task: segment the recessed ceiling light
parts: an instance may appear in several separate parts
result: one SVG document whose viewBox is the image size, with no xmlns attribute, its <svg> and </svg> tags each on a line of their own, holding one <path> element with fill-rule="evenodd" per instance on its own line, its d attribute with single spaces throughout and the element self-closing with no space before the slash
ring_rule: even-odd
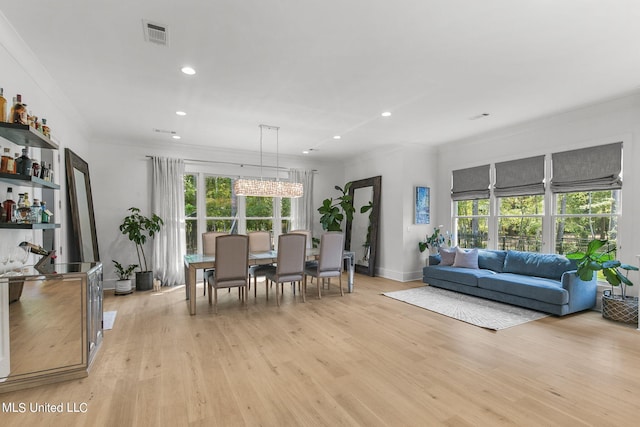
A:
<svg viewBox="0 0 640 427">
<path fill-rule="evenodd" d="M 181 116 L 186 116 L 187 114 L 186 112 L 182 111 L 176 111 L 176 115 Z"/>
<path fill-rule="evenodd" d="M 305 150 L 301 152 L 304 154 L 308 154 L 311 152 L 309 150 Z"/>
<path fill-rule="evenodd" d="M 196 74 L 196 70 L 189 66 L 185 66 L 181 68 L 181 71 L 185 74 L 189 75 L 193 75 Z"/>
<path fill-rule="evenodd" d="M 340 135 L 337 135 L 333 136 L 333 140 L 334 139 L 338 140 L 342 138 L 341 137 Z"/>
<path fill-rule="evenodd" d="M 381 113 L 382 118 L 383 117 L 387 117 L 391 116 L 391 112 L 387 112 L 389 111 Z"/>
<path fill-rule="evenodd" d="M 182 138 L 178 135 L 172 135 L 172 138 L 178 140 Z"/>
<path fill-rule="evenodd" d="M 482 113 L 475 116 L 469 118 L 469 120 L 476 120 L 484 118 L 489 116 L 491 114 L 487 113 Z"/>
</svg>

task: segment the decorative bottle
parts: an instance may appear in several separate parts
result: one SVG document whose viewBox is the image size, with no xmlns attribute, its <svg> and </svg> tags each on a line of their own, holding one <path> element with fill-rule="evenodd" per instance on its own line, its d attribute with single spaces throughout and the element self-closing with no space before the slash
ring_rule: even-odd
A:
<svg viewBox="0 0 640 427">
<path fill-rule="evenodd" d="M 46 202 L 42 200 L 41 205 L 41 223 L 49 223 L 49 214 L 46 206 Z"/>
<path fill-rule="evenodd" d="M 45 136 L 50 138 L 50 128 L 47 124 L 47 120 L 48 119 L 44 118 L 42 120 L 42 132 Z"/>
<path fill-rule="evenodd" d="M 24 125 L 28 125 L 28 116 L 27 111 L 25 106 L 22 102 L 22 98 L 20 94 L 16 94 L 16 102 L 12 108 L 11 119 L 11 123 L 21 124 Z"/>
<path fill-rule="evenodd" d="M 28 155 L 28 148 L 26 147 L 22 149 L 22 155 L 17 161 L 17 172 L 22 175 L 31 176 L 32 172 L 32 161 Z"/>
<path fill-rule="evenodd" d="M 3 88 L 0 88 L 0 122 L 5 122 L 7 119 L 7 102 L 3 95 Z"/>
<path fill-rule="evenodd" d="M 10 148 L 4 148 L 4 153 L 1 158 L 0 165 L 0 173 L 6 173 L 10 174 L 15 173 L 15 160 L 10 154 Z"/>
<path fill-rule="evenodd" d="M 3 204 L 3 211 L 2 218 L 3 222 L 15 222 L 14 214 L 15 202 L 13 199 L 12 187 L 8 187 L 7 192 L 7 197 Z"/>
<path fill-rule="evenodd" d="M 38 161 L 36 160 L 35 159 L 32 163 L 32 176 L 37 177 L 41 176 L 40 175 L 40 165 Z"/>
</svg>

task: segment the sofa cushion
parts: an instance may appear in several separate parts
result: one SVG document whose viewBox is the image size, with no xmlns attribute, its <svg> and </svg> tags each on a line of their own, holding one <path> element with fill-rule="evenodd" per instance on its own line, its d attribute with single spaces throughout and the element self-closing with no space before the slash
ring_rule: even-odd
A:
<svg viewBox="0 0 640 427">
<path fill-rule="evenodd" d="M 563 256 L 554 254 L 544 254 L 509 250 L 506 255 L 503 270 L 506 273 L 512 273 L 546 278 L 559 280 L 564 272 L 576 268 L 576 263 Z"/>
<path fill-rule="evenodd" d="M 440 249 L 439 247 L 439 252 L 441 260 L 439 265 L 444 266 L 450 266 L 454 264 L 456 253 L 456 248 L 445 248 L 441 247 Z"/>
<path fill-rule="evenodd" d="M 569 294 L 562 286 L 560 282 L 555 280 L 544 278 L 507 273 L 503 273 L 488 277 L 477 278 L 478 287 L 504 293 L 558 305 L 567 304 L 569 299 Z"/>
<path fill-rule="evenodd" d="M 487 270 L 460 268 L 449 266 L 444 266 L 438 265 L 436 266 L 428 266 L 423 268 L 423 276 L 424 282 L 429 283 L 429 279 L 432 278 L 461 284 L 469 286 L 477 286 L 478 278 L 497 275 L 494 271 Z"/>
<path fill-rule="evenodd" d="M 475 249 L 463 249 L 456 246 L 456 252 L 453 267 L 467 268 L 470 269 L 478 269 L 478 250 L 474 248 Z"/>
<path fill-rule="evenodd" d="M 507 252 L 502 250 L 493 250 L 479 249 L 478 252 L 478 265 L 480 269 L 488 269 L 497 272 L 503 272 L 503 268 L 506 255 Z"/>
</svg>

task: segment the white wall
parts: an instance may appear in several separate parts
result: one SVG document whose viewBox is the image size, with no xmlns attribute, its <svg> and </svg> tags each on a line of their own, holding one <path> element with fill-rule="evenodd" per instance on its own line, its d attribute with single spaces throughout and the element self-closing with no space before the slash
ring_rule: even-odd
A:
<svg viewBox="0 0 640 427">
<path fill-rule="evenodd" d="M 100 258 L 104 265 L 105 288 L 112 288 L 116 279 L 111 260 L 115 260 L 124 263 L 138 263 L 134 245 L 121 233 L 118 228 L 130 207 L 139 207 L 144 215 L 151 215 L 151 160 L 146 156 L 161 156 L 217 162 L 241 163 L 259 165 L 260 161 L 259 152 L 247 152 L 228 150 L 209 150 L 180 143 L 168 143 L 159 138 L 156 145 L 139 146 L 135 141 L 94 141 L 89 160 L 97 229 Z M 322 199 L 337 195 L 332 186 L 342 181 L 342 165 L 316 161 L 311 157 L 294 157 L 280 156 L 279 161 L 280 166 L 288 168 L 316 169 L 317 173 L 314 177 L 314 206 L 320 206 Z M 260 176 L 259 168 L 216 163 L 190 163 L 186 167 L 188 171 L 202 171 L 214 174 L 249 175 Z M 265 153 L 263 160 L 264 166 L 275 165 L 275 156 Z M 320 234 L 319 215 L 314 218 L 317 225 L 313 232 L 316 236 Z M 149 263 L 152 253 L 150 244 L 144 249 Z M 269 169 L 264 169 L 263 177 L 273 173 Z"/>
<path fill-rule="evenodd" d="M 640 92 L 632 94 L 519 125 L 440 146 L 438 150 L 438 175 L 442 178 L 438 186 L 444 190 L 439 192 L 435 199 L 437 216 L 447 220 L 446 227 L 451 228 L 451 204 L 446 179 L 451 175 L 452 170 L 543 154 L 547 154 L 585 147 L 623 141 L 623 171 L 622 216 L 618 232 L 619 245 L 618 258 L 625 263 L 637 265 L 638 261 L 635 255 L 640 254 L 639 226 L 637 219 L 640 212 L 640 200 L 636 196 L 640 187 L 640 172 L 637 166 L 640 162 L 640 151 L 636 145 L 640 135 Z M 633 281 L 640 285 L 637 273 L 632 272 L 629 277 Z M 639 285 L 628 290 L 637 295 Z"/>
<path fill-rule="evenodd" d="M 415 186 L 429 186 L 433 194 L 438 192 L 436 186 L 435 151 L 427 147 L 399 144 L 394 147 L 367 153 L 346 163 L 345 168 L 345 182 L 381 175 L 382 179 L 380 221 L 376 275 L 399 281 L 415 280 L 421 277 L 425 259 L 418 250 L 418 241 L 424 238 L 425 234 L 431 231 L 437 218 L 433 218 L 430 225 L 414 225 L 414 196 Z"/>
<path fill-rule="evenodd" d="M 0 85 L 4 90 L 4 95 L 10 105 L 15 94 L 20 93 L 28 107 L 36 116 L 46 118 L 52 130 L 52 139 L 59 144 L 59 156 L 54 156 L 54 180 L 62 186 L 57 200 L 62 200 L 62 205 L 49 207 L 56 213 L 52 221 L 62 224 L 62 230 L 67 230 L 68 218 L 66 203 L 66 191 L 64 161 L 64 148 L 70 148 L 77 154 L 86 159 L 89 151 L 89 134 L 81 115 L 73 106 L 49 75 L 46 70 L 13 29 L 2 13 L 0 13 L 0 62 L 2 69 Z M 26 238 L 40 244 L 42 232 L 38 231 L 12 230 L 0 230 L 0 238 L 3 244 L 15 245 Z M 68 262 L 67 234 L 58 230 L 56 234 L 58 253 L 58 262 Z M 0 182 L 0 199 L 5 199 L 7 187 L 12 186 L 16 202 L 18 192 L 30 192 L 30 198 L 38 197 L 39 191 L 28 187 L 20 187 Z M 21 148 L 0 138 L 0 147 L 12 147 L 12 153 L 20 152 Z M 31 158 L 40 159 L 40 149 L 30 149 Z"/>
</svg>

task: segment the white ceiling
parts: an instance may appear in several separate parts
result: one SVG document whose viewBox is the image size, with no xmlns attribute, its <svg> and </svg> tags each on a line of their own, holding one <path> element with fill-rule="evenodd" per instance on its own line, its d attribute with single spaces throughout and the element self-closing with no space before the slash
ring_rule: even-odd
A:
<svg viewBox="0 0 640 427">
<path fill-rule="evenodd" d="M 258 123 L 280 126 L 280 153 L 297 155 L 311 147 L 319 158 L 335 158 L 390 144 L 438 144 L 635 91 L 640 85 L 640 0 L 345 0 L 120 0 L 98 1 L 76 0 L 0 0 L 1 10 L 84 117 L 97 138 L 258 150 Z M 142 19 L 169 26 L 169 46 L 163 47 L 144 41 Z M 182 139 L 174 142 L 168 135 L 153 133 L 154 128 L 178 132 Z M 198 70 L 196 76 L 186 76 L 179 71 L 186 63 Z M 276 150 L 267 137 L 265 151 Z M 175 110 L 187 111 L 187 117 L 176 117 Z M 380 117 L 382 111 L 392 111 L 391 118 Z M 484 112 L 490 116 L 470 121 Z"/>
</svg>

